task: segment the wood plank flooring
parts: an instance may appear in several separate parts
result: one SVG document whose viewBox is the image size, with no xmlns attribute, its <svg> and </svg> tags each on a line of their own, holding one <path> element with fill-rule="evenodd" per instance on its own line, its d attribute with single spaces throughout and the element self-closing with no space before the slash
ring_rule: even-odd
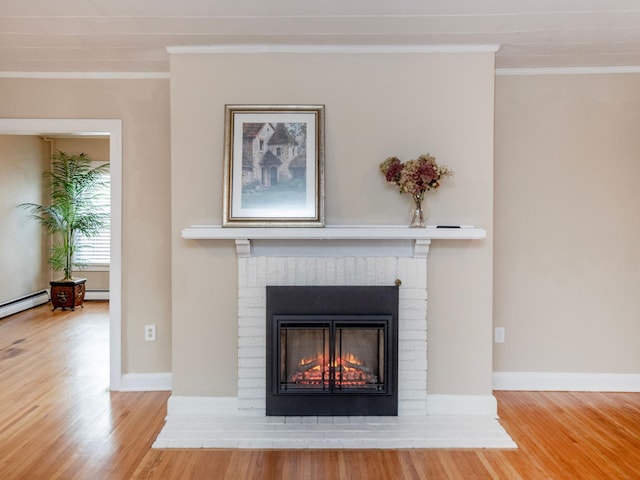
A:
<svg viewBox="0 0 640 480">
<path fill-rule="evenodd" d="M 73 312 L 51 312 L 47 305 L 0 320 L 0 479 L 91 479 L 294 479 L 400 480 L 405 479 L 534 479 L 640 479 L 640 394 L 611 393 L 497 392 L 501 422 L 519 446 L 519 450 L 327 450 L 323 451 L 213 450 L 156 450 L 150 448 L 163 423 L 169 392 L 119 393 L 108 392 L 108 303 L 86 301 L 84 309 Z"/>
</svg>

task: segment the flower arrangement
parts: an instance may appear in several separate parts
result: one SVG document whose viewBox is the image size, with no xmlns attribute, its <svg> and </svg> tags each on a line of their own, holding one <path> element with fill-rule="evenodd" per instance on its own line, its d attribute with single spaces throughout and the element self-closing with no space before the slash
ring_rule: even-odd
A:
<svg viewBox="0 0 640 480">
<path fill-rule="evenodd" d="M 445 166 L 437 164 L 435 158 L 429 154 L 424 154 L 415 159 L 409 160 L 403 164 L 397 157 L 390 157 L 380 164 L 380 170 L 388 182 L 396 185 L 401 193 L 407 193 L 413 196 L 422 195 L 427 191 L 439 188 L 441 179 L 445 177 L 453 176 L 453 172 Z"/>
<path fill-rule="evenodd" d="M 412 159 L 403 163 L 396 157 L 390 157 L 380 164 L 379 168 L 381 172 L 385 177 L 386 181 L 395 185 L 401 193 L 407 193 L 412 196 L 415 203 L 415 214 L 411 226 L 424 226 L 424 221 L 421 206 L 426 191 L 439 189 L 442 178 L 453 176 L 453 172 L 446 166 L 437 164 L 435 158 L 429 154 L 423 154 L 416 159 Z M 422 218 L 416 218 L 417 215 Z"/>
</svg>

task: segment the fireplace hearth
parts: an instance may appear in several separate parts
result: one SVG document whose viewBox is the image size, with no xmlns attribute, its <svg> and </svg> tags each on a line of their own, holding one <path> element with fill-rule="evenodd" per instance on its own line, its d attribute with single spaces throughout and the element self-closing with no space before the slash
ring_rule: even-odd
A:
<svg viewBox="0 0 640 480">
<path fill-rule="evenodd" d="M 392 416 L 398 413 L 398 351 L 398 288 L 385 286 L 267 286 L 267 378 L 266 415 L 305 415 L 324 416 L 356 415 L 371 416 L 379 415 Z"/>
</svg>

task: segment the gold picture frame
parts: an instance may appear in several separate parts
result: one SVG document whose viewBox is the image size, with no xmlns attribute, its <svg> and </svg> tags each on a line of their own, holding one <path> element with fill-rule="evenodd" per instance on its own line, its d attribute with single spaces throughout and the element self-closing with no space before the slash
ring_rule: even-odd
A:
<svg viewBox="0 0 640 480">
<path fill-rule="evenodd" d="M 324 227 L 324 105 L 225 105 L 224 179 L 223 226 L 245 227 Z"/>
</svg>

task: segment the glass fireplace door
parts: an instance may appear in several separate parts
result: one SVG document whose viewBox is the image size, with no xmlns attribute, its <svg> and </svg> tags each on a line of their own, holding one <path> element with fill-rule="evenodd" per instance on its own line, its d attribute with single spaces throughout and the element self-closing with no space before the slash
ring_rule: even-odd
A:
<svg viewBox="0 0 640 480">
<path fill-rule="evenodd" d="M 334 389 L 345 391 L 354 389 L 379 390 L 384 389 L 384 368 L 385 364 L 384 353 L 385 348 L 384 341 L 384 325 L 359 325 L 336 323 L 335 330 L 335 362 Z"/>
<path fill-rule="evenodd" d="M 280 321 L 278 332 L 278 392 L 283 393 L 322 393 L 351 393 L 355 391 L 382 393 L 386 390 L 385 370 L 386 366 L 385 338 L 387 331 L 387 321 L 375 322 L 368 316 L 366 321 L 345 318 L 333 319 L 322 317 L 327 321 L 316 321 L 317 318 L 295 321 Z"/>
<path fill-rule="evenodd" d="M 321 324 L 302 325 L 296 324 L 282 324 L 280 330 L 280 391 L 284 392 L 299 391 L 329 391 L 332 383 L 332 370 L 330 366 L 332 362 L 330 344 L 331 333 L 329 323 Z"/>
</svg>

